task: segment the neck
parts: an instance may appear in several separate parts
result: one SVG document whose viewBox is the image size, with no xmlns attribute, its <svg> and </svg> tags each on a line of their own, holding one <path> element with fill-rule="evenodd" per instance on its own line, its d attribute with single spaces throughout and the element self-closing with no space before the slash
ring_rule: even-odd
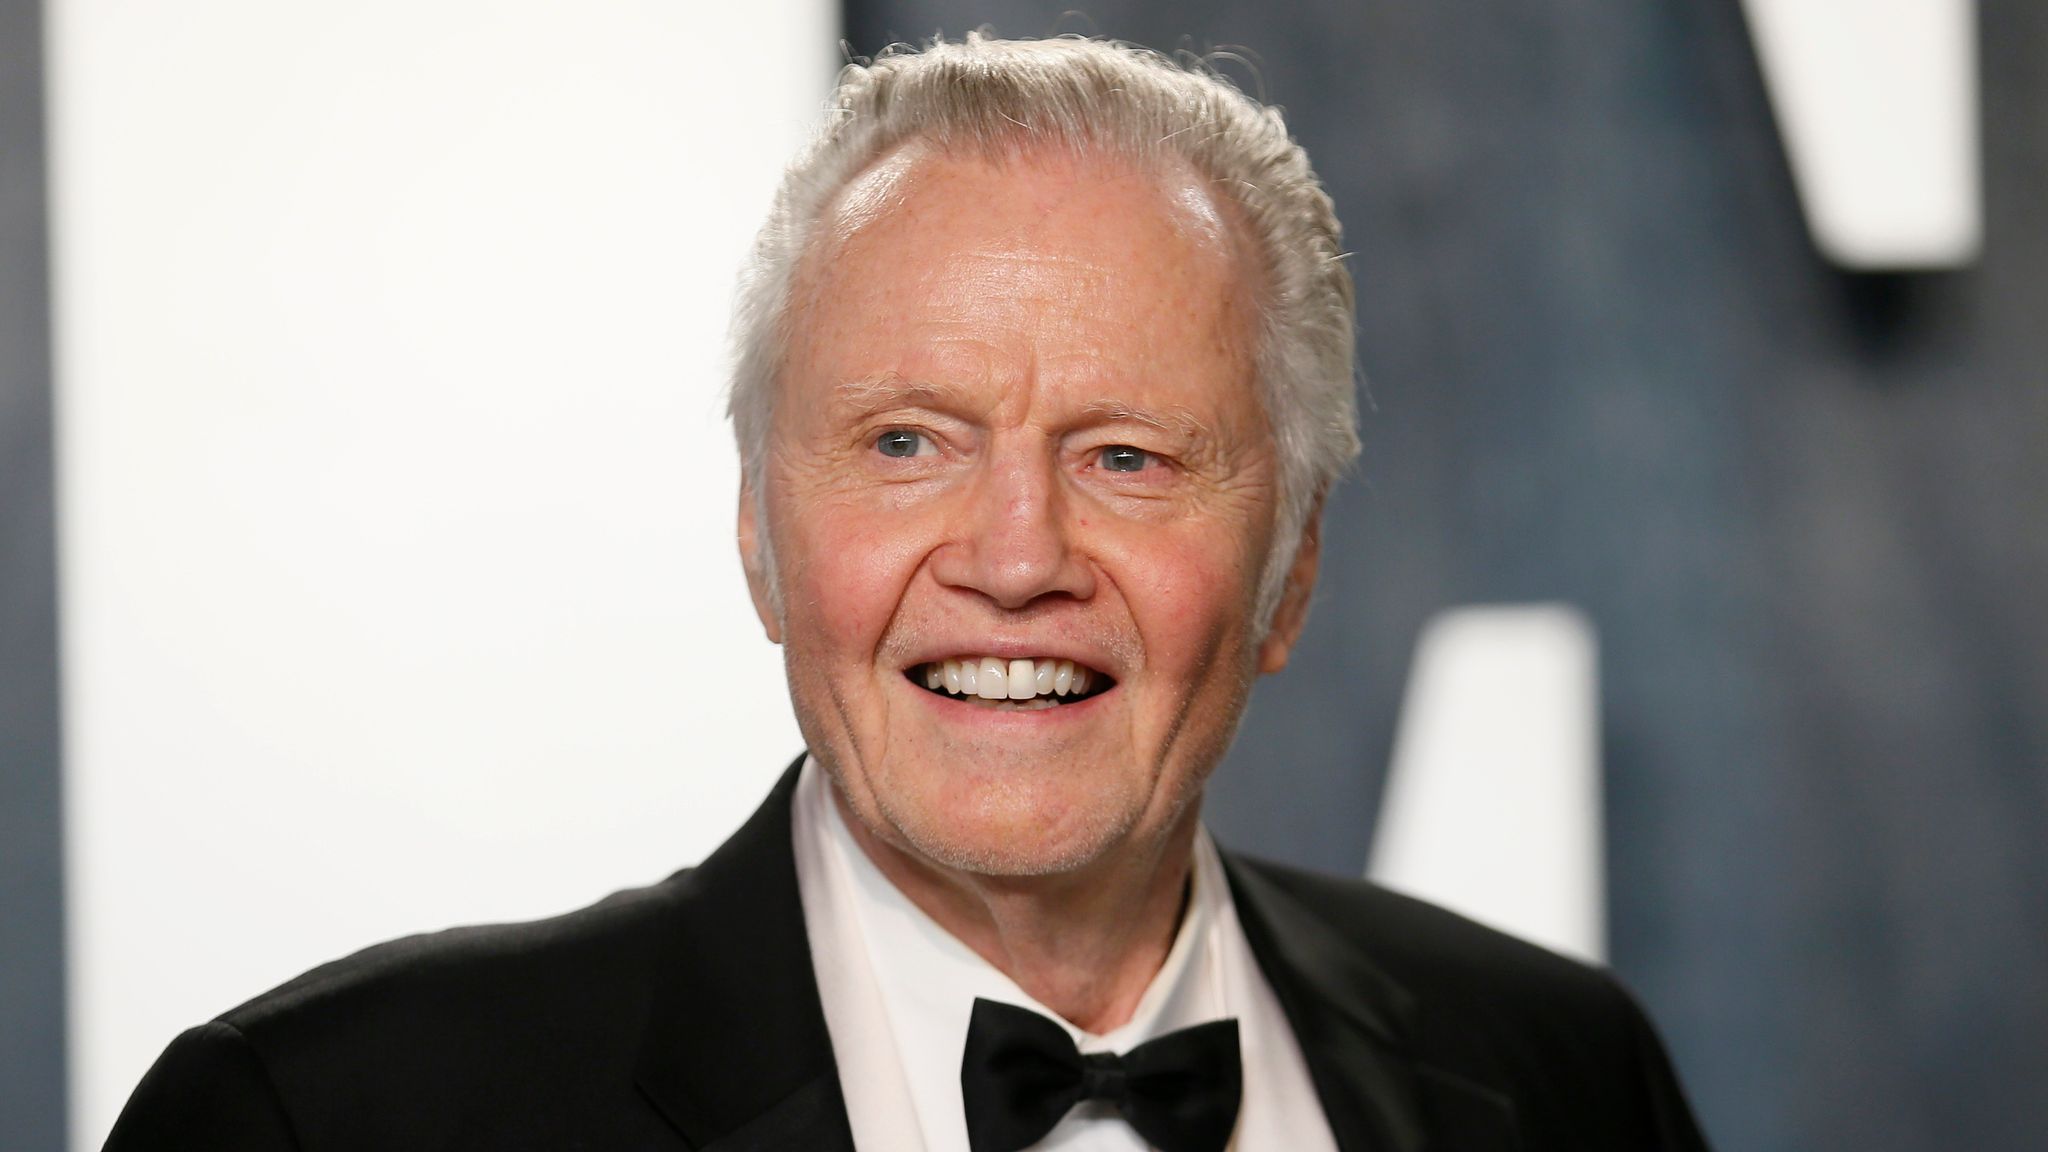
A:
<svg viewBox="0 0 2048 1152">
<path fill-rule="evenodd" d="M 831 796 L 856 843 L 891 883 L 927 915 L 1038 1001 L 1083 1030 L 1101 1035 L 1129 1021 L 1172 947 L 1188 890 L 1199 805 L 1191 804 L 1179 822 L 1158 845 L 1124 846 L 1119 853 L 1073 872 L 1047 876 L 991 876 L 949 868 L 913 855 L 873 834 L 832 787 Z"/>
</svg>

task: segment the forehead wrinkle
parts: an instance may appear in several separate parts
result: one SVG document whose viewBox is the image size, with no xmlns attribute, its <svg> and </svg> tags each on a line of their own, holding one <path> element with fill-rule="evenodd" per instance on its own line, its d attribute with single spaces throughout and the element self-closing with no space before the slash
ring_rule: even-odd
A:
<svg viewBox="0 0 2048 1152">
<path fill-rule="evenodd" d="M 1109 280 L 1114 270 L 1112 265 L 1085 255 L 1065 252 L 1048 252 L 1028 245 L 1028 241 L 1007 237 L 991 240 L 956 255 L 951 261 L 957 269 L 970 269 L 977 265 L 985 265 L 992 272 L 1007 270 L 1020 275 L 1030 275 L 1042 269 L 1055 269 L 1063 272 L 1084 271 L 1096 282 Z"/>
</svg>

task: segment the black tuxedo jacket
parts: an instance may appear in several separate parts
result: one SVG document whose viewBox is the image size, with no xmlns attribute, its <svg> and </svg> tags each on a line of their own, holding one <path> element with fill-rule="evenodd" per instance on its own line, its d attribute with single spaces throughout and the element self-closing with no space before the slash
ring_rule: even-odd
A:
<svg viewBox="0 0 2048 1152">
<path fill-rule="evenodd" d="M 106 1146 L 114 1152 L 452 1149 L 845 1150 L 853 1147 L 806 936 L 791 846 L 792 767 L 754 817 L 701 866 L 560 918 L 527 924 L 460 929 L 388 943 L 324 966 L 178 1037 L 137 1087 Z M 1630 997 L 1607 975 L 1366 883 L 1320 877 L 1226 854 L 1226 867 L 1243 927 L 1302 1047 L 1331 1128 L 1344 1152 L 1643 1152 L 1705 1148 L 1658 1040 Z"/>
</svg>

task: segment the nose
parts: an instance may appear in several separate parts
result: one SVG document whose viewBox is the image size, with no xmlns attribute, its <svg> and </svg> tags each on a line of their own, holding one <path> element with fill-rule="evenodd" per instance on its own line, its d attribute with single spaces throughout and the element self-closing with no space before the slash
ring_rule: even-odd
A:
<svg viewBox="0 0 2048 1152">
<path fill-rule="evenodd" d="M 1052 460 L 1021 453 L 991 461 L 965 493 L 949 541 L 933 555 L 932 573 L 941 585 L 979 592 L 1005 610 L 1020 609 L 1044 597 L 1062 595 L 1085 600 L 1094 594 L 1094 571 L 1075 547 L 1066 494 L 1061 490 Z"/>
</svg>

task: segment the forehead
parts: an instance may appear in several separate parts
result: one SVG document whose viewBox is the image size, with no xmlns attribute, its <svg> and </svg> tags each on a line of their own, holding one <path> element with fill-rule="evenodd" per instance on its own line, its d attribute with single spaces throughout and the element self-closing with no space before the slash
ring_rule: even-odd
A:
<svg viewBox="0 0 2048 1152">
<path fill-rule="evenodd" d="M 1140 164 L 1109 157 L 1056 153 L 959 155 L 912 143 L 871 166 L 838 195 L 806 263 L 799 341 L 824 370 L 855 370 L 843 357 L 862 352 L 920 359 L 992 358 L 1056 371 L 1063 360 L 1083 362 L 1130 385 L 1193 374 L 1247 380 L 1252 328 L 1248 265 L 1229 207 L 1178 161 Z M 891 363 L 866 368 L 915 373 L 929 364 Z"/>
</svg>

